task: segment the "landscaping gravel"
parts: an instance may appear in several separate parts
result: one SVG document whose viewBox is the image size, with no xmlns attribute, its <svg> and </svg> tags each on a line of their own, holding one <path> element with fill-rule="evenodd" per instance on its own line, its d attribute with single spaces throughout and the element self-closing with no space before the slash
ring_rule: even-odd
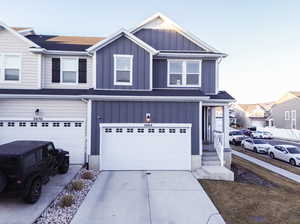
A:
<svg viewBox="0 0 300 224">
<path fill-rule="evenodd" d="M 87 170 L 83 167 L 73 179 L 64 189 L 57 197 L 43 212 L 37 220 L 32 224 L 69 224 L 76 213 L 78 209 L 88 193 L 95 181 L 100 171 Z M 61 198 L 65 195 L 70 195 L 68 194 L 74 195 L 75 203 L 69 207 L 62 208 L 60 205 Z M 78 191 L 72 190 L 71 183 L 76 180 L 81 180 L 84 182 L 84 186 L 82 190 Z M 93 173 L 94 177 L 92 180 L 84 179 L 80 176 L 84 173 L 88 171 Z"/>
</svg>

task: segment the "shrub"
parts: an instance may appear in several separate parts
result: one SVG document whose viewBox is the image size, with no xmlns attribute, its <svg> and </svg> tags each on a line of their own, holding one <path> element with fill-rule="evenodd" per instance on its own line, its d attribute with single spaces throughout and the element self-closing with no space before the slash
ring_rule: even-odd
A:
<svg viewBox="0 0 300 224">
<path fill-rule="evenodd" d="M 83 179 L 92 180 L 94 179 L 94 174 L 92 172 L 88 171 L 87 171 L 85 172 L 81 175 L 82 180 Z"/>
<path fill-rule="evenodd" d="M 74 205 L 75 200 L 74 196 L 70 194 L 68 194 L 64 195 L 61 199 L 59 204 L 60 206 L 60 207 L 64 208 L 66 207 L 70 207 L 73 203 Z"/>
<path fill-rule="evenodd" d="M 79 191 L 83 190 L 83 189 L 85 185 L 83 181 L 81 180 L 75 180 L 71 182 L 70 189 L 72 190 Z"/>
</svg>

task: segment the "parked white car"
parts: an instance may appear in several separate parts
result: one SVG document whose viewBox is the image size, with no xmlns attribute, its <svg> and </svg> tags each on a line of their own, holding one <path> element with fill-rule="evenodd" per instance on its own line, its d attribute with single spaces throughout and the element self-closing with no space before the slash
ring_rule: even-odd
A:
<svg viewBox="0 0 300 224">
<path fill-rule="evenodd" d="M 248 149 L 258 153 L 268 153 L 269 150 L 272 146 L 266 142 L 262 140 L 258 139 L 253 139 L 250 138 L 246 139 L 241 142 L 241 145 L 244 149 Z"/>
<path fill-rule="evenodd" d="M 293 166 L 300 165 L 300 149 L 297 147 L 293 145 L 276 145 L 271 148 L 270 147 L 269 153 L 270 157 L 274 159 L 274 158 L 282 160 L 288 162 Z"/>
<path fill-rule="evenodd" d="M 240 145 L 243 140 L 249 137 L 247 136 L 246 136 L 242 133 L 244 132 L 238 131 L 233 131 L 229 132 L 229 142 L 232 144 L 236 145 Z"/>
<path fill-rule="evenodd" d="M 270 139 L 274 138 L 273 137 L 272 133 L 265 131 L 254 131 L 251 133 L 251 137 L 254 138 Z"/>
</svg>

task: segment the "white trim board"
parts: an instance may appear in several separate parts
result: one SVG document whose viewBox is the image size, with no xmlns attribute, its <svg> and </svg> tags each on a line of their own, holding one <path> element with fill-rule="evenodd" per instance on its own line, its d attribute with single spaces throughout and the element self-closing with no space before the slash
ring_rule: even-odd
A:
<svg viewBox="0 0 300 224">
<path fill-rule="evenodd" d="M 203 96 L 197 96 L 199 97 L 191 96 L 118 96 L 96 95 L 47 95 L 19 94 L 0 94 L 0 99 L 75 99 L 79 100 L 84 99 L 101 100 L 106 101 L 158 101 L 164 101 L 185 102 L 197 102 L 205 100 L 209 100 L 209 97 Z"/>
</svg>

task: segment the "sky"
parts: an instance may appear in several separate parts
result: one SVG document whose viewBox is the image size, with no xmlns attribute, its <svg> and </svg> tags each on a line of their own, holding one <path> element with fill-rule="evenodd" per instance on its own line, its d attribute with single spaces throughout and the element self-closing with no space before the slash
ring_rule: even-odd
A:
<svg viewBox="0 0 300 224">
<path fill-rule="evenodd" d="M 210 1 L 194 0 L 179 1 L 175 0 L 149 0 L 145 1 L 139 0 L 116 1 L 84 0 L 28 0 L 24 1 L 16 0 L 0 0 L 4 2 L 0 4 L 0 20 L 11 26 L 32 26 L 38 34 L 79 35 L 86 36 L 108 36 L 123 27 L 130 29 L 155 13 L 160 12 L 170 18 L 185 29 L 220 51 L 227 53 L 228 57 L 223 60 L 220 66 L 220 88 L 229 92 L 240 103 L 255 103 L 272 101 L 276 100 L 287 91 L 300 91 L 300 1 L 282 0 L 214 0 Z"/>
</svg>

